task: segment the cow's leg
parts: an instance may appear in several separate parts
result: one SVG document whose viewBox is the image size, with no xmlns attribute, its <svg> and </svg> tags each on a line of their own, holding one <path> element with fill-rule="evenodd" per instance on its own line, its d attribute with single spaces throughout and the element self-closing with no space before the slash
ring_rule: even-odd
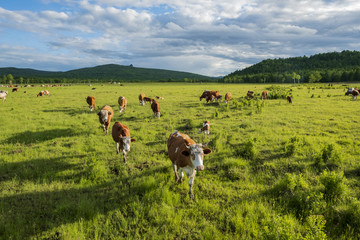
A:
<svg viewBox="0 0 360 240">
<path fill-rule="evenodd" d="M 179 178 L 177 170 L 177 168 L 176 164 L 172 163 L 174 164 L 172 164 L 175 176 L 175 182 L 179 182 Z"/>
<path fill-rule="evenodd" d="M 116 142 L 116 151 L 118 155 L 120 151 L 120 143 L 118 142 Z"/>
<path fill-rule="evenodd" d="M 184 177 L 184 173 L 183 172 L 180 168 L 178 171 L 178 176 L 180 176 L 179 180 L 177 181 L 180 183 L 182 183 Z"/>
<path fill-rule="evenodd" d="M 127 160 L 127 153 L 125 149 L 123 149 L 122 153 L 123 151 L 123 158 L 125 164 Z"/>
<path fill-rule="evenodd" d="M 194 198 L 193 192 L 193 188 L 192 190 L 193 186 L 194 180 L 196 174 L 196 170 L 194 170 L 192 175 L 190 176 L 189 183 L 189 194 L 190 198 L 194 199 L 192 198 Z"/>
<path fill-rule="evenodd" d="M 102 124 L 103 130 L 104 131 L 106 131 L 105 124 Z"/>
</svg>

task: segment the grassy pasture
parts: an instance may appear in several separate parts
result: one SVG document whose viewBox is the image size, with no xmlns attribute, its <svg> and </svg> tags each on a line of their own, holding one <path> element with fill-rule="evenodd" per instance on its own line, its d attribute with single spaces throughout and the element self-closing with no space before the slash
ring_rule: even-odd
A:
<svg viewBox="0 0 360 240">
<path fill-rule="evenodd" d="M 46 89 L 38 87 L 20 90 L 15 93 L 9 92 L 6 102 L 0 102 L 0 231 L 0 239 L 219 239 L 360 239 L 360 188 L 359 137 L 356 132 L 359 125 L 359 100 L 352 101 L 350 96 L 344 96 L 344 87 L 339 85 L 329 89 L 322 85 L 280 85 L 283 90 L 293 96 L 293 105 L 289 104 L 283 99 L 258 100 L 260 92 L 270 85 L 243 85 L 164 83 L 130 84 L 124 86 L 104 85 L 50 88 L 51 96 L 35 97 L 38 92 Z M 167 137 L 176 129 L 187 134 L 197 142 L 208 142 L 213 152 L 204 159 L 205 170 L 196 174 L 194 186 L 195 200 L 189 199 L 187 177 L 182 184 L 176 184 L 166 146 Z M 90 112 L 85 100 L 88 95 L 95 96 L 97 109 L 106 104 L 112 106 L 115 114 L 112 122 L 119 121 L 127 125 L 136 141 L 132 143 L 127 165 L 123 163 L 121 154 L 117 155 L 111 135 L 105 136 L 98 121 L 97 112 Z M 199 102 L 199 97 L 204 89 L 219 90 L 223 96 L 230 91 L 234 100 L 229 105 L 214 103 Z M 149 103 L 142 107 L 137 100 L 140 92 L 152 97 L 161 96 L 166 99 L 160 101 L 161 119 L 154 119 Z M 205 119 L 211 122 L 210 137 L 206 138 L 197 132 Z M 124 113 L 119 114 L 117 100 L 120 95 L 128 98 L 128 106 Z M 255 91 L 257 99 L 249 101 L 243 99 L 249 89 Z"/>
</svg>

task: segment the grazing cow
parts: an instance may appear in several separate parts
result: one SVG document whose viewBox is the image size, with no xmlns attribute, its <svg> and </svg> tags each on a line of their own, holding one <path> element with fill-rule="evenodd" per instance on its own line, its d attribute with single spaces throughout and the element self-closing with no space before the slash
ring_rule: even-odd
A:
<svg viewBox="0 0 360 240">
<path fill-rule="evenodd" d="M 130 143 L 136 141 L 136 140 L 130 137 L 130 132 L 129 128 L 125 125 L 118 122 L 115 122 L 112 128 L 112 135 L 113 139 L 116 143 L 116 150 L 117 154 L 119 154 L 121 150 L 123 154 L 123 159 L 126 164 L 127 156 L 127 152 L 130 151 Z"/>
<path fill-rule="evenodd" d="M 113 119 L 114 114 L 113 109 L 108 105 L 104 105 L 98 113 L 100 124 L 101 122 L 104 131 L 106 131 L 106 135 L 108 135 L 108 131 L 110 124 L 112 117 Z"/>
<path fill-rule="evenodd" d="M 263 91 L 261 95 L 261 100 L 267 99 L 268 95 L 268 91 Z"/>
<path fill-rule="evenodd" d="M 359 94 L 359 90 L 353 90 L 351 93 L 353 97 L 352 98 L 353 100 L 357 99 L 357 97 Z"/>
<path fill-rule="evenodd" d="M 18 88 L 14 88 L 13 87 L 12 92 L 17 92 L 18 90 Z"/>
<path fill-rule="evenodd" d="M 226 104 L 231 100 L 232 96 L 230 92 L 228 92 L 227 94 L 226 92 L 224 104 L 225 102 Z"/>
<path fill-rule="evenodd" d="M 163 98 L 165 97 L 156 96 L 156 99 L 161 100 L 165 99 Z"/>
<path fill-rule="evenodd" d="M 292 98 L 289 96 L 287 96 L 287 100 L 289 104 L 292 104 Z"/>
<path fill-rule="evenodd" d="M 254 98 L 253 94 L 255 93 L 252 91 L 248 91 L 247 93 L 247 97 L 250 99 Z"/>
<path fill-rule="evenodd" d="M 44 96 L 45 92 L 44 94 L 44 91 L 40 91 L 37 95 L 37 97 L 42 96 L 40 97 Z"/>
<path fill-rule="evenodd" d="M 175 132 L 170 135 L 167 143 L 168 153 L 169 157 L 172 162 L 173 169 L 175 174 L 175 181 L 179 183 L 183 181 L 184 171 L 189 179 L 189 196 L 193 199 L 193 193 L 192 189 L 196 172 L 204 170 L 203 161 L 203 156 L 209 154 L 213 151 L 210 148 L 202 149 L 207 145 L 197 144 L 187 135 L 183 134 L 176 130 Z"/>
<path fill-rule="evenodd" d="M 200 102 L 204 97 L 207 101 L 207 102 L 211 100 L 212 101 L 216 99 L 216 100 L 220 99 L 221 101 L 221 96 L 219 92 L 220 91 L 213 91 L 205 90 L 200 97 Z"/>
<path fill-rule="evenodd" d="M 346 96 L 350 94 L 352 94 L 353 89 L 354 90 L 359 90 L 356 88 L 348 88 L 347 92 L 345 94 Z"/>
<path fill-rule="evenodd" d="M 92 111 L 95 109 L 95 98 L 93 96 L 89 96 L 86 98 L 86 101 L 88 104 L 91 112 Z"/>
<path fill-rule="evenodd" d="M 143 93 L 142 92 L 139 96 L 139 101 L 142 106 L 146 105 L 145 104 L 144 97 L 145 99 L 145 94 Z"/>
<path fill-rule="evenodd" d="M 3 102 L 6 101 L 6 96 L 8 95 L 8 91 L 0 90 L 0 99 L 3 99 Z"/>
<path fill-rule="evenodd" d="M 125 97 L 121 96 L 118 98 L 119 108 L 119 112 L 121 113 L 124 109 L 125 111 L 125 109 L 127 105 L 127 99 Z"/>
<path fill-rule="evenodd" d="M 160 112 L 159 108 L 160 110 L 159 103 L 155 100 L 153 100 L 151 106 L 153 113 L 155 117 L 160 118 Z"/>
<path fill-rule="evenodd" d="M 209 135 L 210 124 L 209 121 L 205 121 L 203 124 L 203 127 L 199 129 L 198 133 L 204 132 L 205 137 L 207 135 Z"/>
<path fill-rule="evenodd" d="M 47 90 L 45 90 L 44 92 L 44 96 L 45 95 L 49 96 L 50 94 L 51 93 Z"/>
<path fill-rule="evenodd" d="M 143 101 L 145 102 L 143 103 L 150 102 L 150 103 L 155 99 L 148 97 L 144 97 Z"/>
</svg>

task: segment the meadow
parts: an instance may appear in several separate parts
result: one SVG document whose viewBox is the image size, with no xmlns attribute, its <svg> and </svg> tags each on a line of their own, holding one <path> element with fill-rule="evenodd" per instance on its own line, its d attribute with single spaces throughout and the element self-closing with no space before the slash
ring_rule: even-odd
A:
<svg viewBox="0 0 360 240">
<path fill-rule="evenodd" d="M 6 102 L 0 102 L 0 239 L 360 239 L 360 148 L 357 130 L 360 120 L 359 101 L 344 95 L 346 87 L 340 84 L 329 87 L 323 84 L 280 85 L 161 83 L 125 83 L 124 86 L 114 85 L 78 85 L 48 88 L 50 96 L 36 97 L 37 93 L 45 87 L 20 88 L 18 93 L 9 92 Z M 175 129 L 185 133 L 201 144 L 207 142 L 213 152 L 204 158 L 205 171 L 197 172 L 194 185 L 194 200 L 188 197 L 188 178 L 181 184 L 175 183 L 171 162 L 167 154 L 166 140 Z M 136 141 L 132 143 L 126 165 L 122 160 L 122 154 L 117 155 L 115 145 L 111 135 L 105 135 L 98 120 L 97 112 L 105 104 L 112 106 L 115 113 L 112 124 L 118 121 L 127 125 Z M 199 97 L 205 89 L 232 93 L 233 99 L 229 104 L 200 102 Z M 141 107 L 137 96 L 142 92 L 151 97 L 161 96 L 165 99 L 160 101 L 161 119 L 154 118 L 149 103 Z M 209 138 L 197 133 L 204 120 L 210 121 L 211 126 Z M 117 100 L 120 95 L 128 99 L 127 110 L 119 114 Z M 96 111 L 90 112 L 85 100 L 90 95 L 96 98 Z M 259 93 L 267 88 L 272 98 L 261 102 Z M 248 90 L 254 90 L 257 96 L 250 101 L 244 98 Z M 292 95 L 293 104 L 288 104 L 281 94 Z"/>
</svg>

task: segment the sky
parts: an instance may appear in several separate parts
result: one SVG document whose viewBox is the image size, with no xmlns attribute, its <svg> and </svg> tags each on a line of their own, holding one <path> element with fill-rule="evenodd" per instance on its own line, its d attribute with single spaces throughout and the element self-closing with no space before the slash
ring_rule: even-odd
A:
<svg viewBox="0 0 360 240">
<path fill-rule="evenodd" d="M 235 71 L 240 70 L 267 59 L 309 56 L 320 53 L 348 50 L 360 51 L 360 1 L 355 0 L 166 0 L 9 0 L 0 0 L 0 67 L 33 68 L 38 70 L 63 71 L 106 64 L 132 65 L 136 67 L 154 68 L 189 72 L 210 76 L 223 76 Z"/>
</svg>

